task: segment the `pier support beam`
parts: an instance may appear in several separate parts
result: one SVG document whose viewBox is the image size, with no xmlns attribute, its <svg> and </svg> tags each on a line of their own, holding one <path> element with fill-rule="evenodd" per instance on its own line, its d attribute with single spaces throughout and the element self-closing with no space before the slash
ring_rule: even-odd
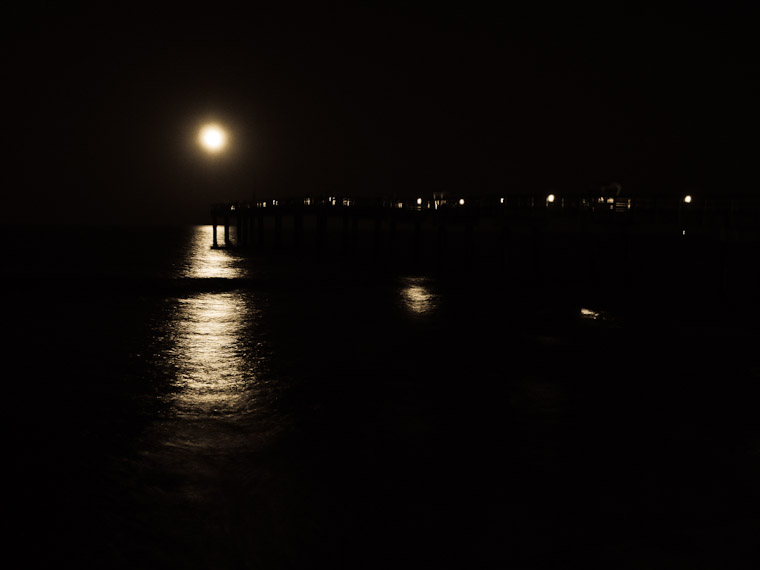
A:
<svg viewBox="0 0 760 570">
<path fill-rule="evenodd" d="M 382 227 L 383 219 L 381 213 L 374 213 L 374 224 L 373 239 L 374 253 L 377 258 L 382 252 Z"/>
<path fill-rule="evenodd" d="M 283 239 L 282 232 L 282 213 L 278 211 L 274 217 L 274 225 L 275 223 L 274 232 L 274 247 L 277 251 L 282 248 Z"/>
<path fill-rule="evenodd" d="M 297 252 L 301 252 L 303 247 L 304 235 L 304 229 L 303 214 L 299 212 L 293 213 L 293 221 L 294 241 L 295 247 Z"/>
<path fill-rule="evenodd" d="M 412 258 L 414 261 L 418 261 L 422 253 L 422 233 L 421 229 L 422 223 L 422 217 L 420 212 L 415 212 L 414 215 L 413 231 L 412 250 Z"/>
<path fill-rule="evenodd" d="M 246 245 L 245 241 L 245 237 L 244 226 L 245 221 L 242 208 L 238 205 L 237 210 L 236 235 L 236 241 L 238 246 L 242 246 Z"/>
<path fill-rule="evenodd" d="M 322 250 L 326 245 L 327 223 L 327 213 L 323 210 L 317 213 L 317 218 L 316 239 L 317 249 Z"/>
<path fill-rule="evenodd" d="M 439 268 L 444 266 L 446 257 L 448 237 L 447 233 L 447 220 L 438 219 L 437 223 L 436 248 L 435 250 L 436 254 L 436 261 Z"/>
</svg>

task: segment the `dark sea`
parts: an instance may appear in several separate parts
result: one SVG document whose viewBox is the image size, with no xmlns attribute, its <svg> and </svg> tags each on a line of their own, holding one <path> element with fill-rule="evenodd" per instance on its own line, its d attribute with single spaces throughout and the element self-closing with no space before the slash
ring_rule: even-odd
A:
<svg viewBox="0 0 760 570">
<path fill-rule="evenodd" d="M 5 228 L 2 265 L 4 398 L 8 443 L 10 553 L 22 567 L 237 569 L 368 568 L 757 568 L 760 531 L 760 371 L 757 299 L 650 293 L 515 284 L 508 275 L 461 271 L 452 274 L 365 263 L 211 249 L 210 226 L 180 228 Z"/>
</svg>

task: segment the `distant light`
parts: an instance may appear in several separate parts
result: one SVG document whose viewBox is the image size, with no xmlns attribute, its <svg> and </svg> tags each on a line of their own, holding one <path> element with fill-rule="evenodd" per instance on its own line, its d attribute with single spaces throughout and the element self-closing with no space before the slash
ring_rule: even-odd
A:
<svg viewBox="0 0 760 570">
<path fill-rule="evenodd" d="M 684 203 L 690 204 L 692 201 L 692 196 L 690 195 L 686 195 L 683 199 Z"/>
<path fill-rule="evenodd" d="M 590 319 L 594 320 L 598 318 L 601 314 L 597 312 L 586 308 L 581 308 L 581 310 L 580 310 L 582 318 Z"/>
<path fill-rule="evenodd" d="M 610 204 L 614 204 L 615 201 L 614 198 L 611 197 L 607 199 L 607 203 Z"/>
<path fill-rule="evenodd" d="M 555 195 L 553 194 L 549 194 L 546 199 L 548 203 L 553 203 L 555 200 Z"/>
<path fill-rule="evenodd" d="M 500 198 L 500 203 L 503 204 L 504 202 L 504 198 L 502 198 L 504 197 Z"/>
<path fill-rule="evenodd" d="M 686 234 L 686 230 L 682 230 L 682 235 L 685 236 Z"/>
<path fill-rule="evenodd" d="M 227 143 L 227 134 L 223 128 L 216 124 L 208 124 L 203 126 L 199 132 L 198 139 L 199 144 L 207 151 L 211 153 L 217 153 L 223 150 Z"/>
<path fill-rule="evenodd" d="M 459 203 L 460 206 L 463 206 L 465 204 L 465 200 L 462 198 L 460 198 Z"/>
<path fill-rule="evenodd" d="M 417 205 L 421 205 L 422 203 L 422 198 L 417 198 Z"/>
</svg>

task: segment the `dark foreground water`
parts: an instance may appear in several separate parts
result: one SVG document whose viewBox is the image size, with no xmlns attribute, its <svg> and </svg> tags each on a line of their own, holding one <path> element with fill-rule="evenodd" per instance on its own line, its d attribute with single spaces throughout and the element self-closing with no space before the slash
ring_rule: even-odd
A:
<svg viewBox="0 0 760 570">
<path fill-rule="evenodd" d="M 505 275 L 428 275 L 302 260 L 276 261 L 210 249 L 210 227 L 175 230 L 10 230 L 5 234 L 3 375 L 8 439 L 8 538 L 23 567 L 171 568 L 456 567 L 521 568 L 755 568 L 760 524 L 760 384 L 756 300 L 667 295 L 517 287 Z"/>
</svg>

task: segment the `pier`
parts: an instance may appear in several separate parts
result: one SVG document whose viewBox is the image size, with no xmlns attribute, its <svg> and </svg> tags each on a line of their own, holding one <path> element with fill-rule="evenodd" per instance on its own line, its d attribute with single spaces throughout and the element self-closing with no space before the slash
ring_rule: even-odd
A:
<svg viewBox="0 0 760 570">
<path fill-rule="evenodd" d="M 299 200 L 217 204 L 212 207 L 213 248 L 226 247 L 276 255 L 336 257 L 348 260 L 399 264 L 413 268 L 456 270 L 481 269 L 513 273 L 528 282 L 538 284 L 608 283 L 618 285 L 664 281 L 698 283 L 711 289 L 723 289 L 729 284 L 759 286 L 757 261 L 760 257 L 760 200 L 698 197 L 687 195 L 676 198 L 632 198 L 616 195 L 561 197 L 552 194 L 478 198 L 446 198 L 435 193 L 432 197 L 404 200 L 331 197 Z"/>
</svg>

